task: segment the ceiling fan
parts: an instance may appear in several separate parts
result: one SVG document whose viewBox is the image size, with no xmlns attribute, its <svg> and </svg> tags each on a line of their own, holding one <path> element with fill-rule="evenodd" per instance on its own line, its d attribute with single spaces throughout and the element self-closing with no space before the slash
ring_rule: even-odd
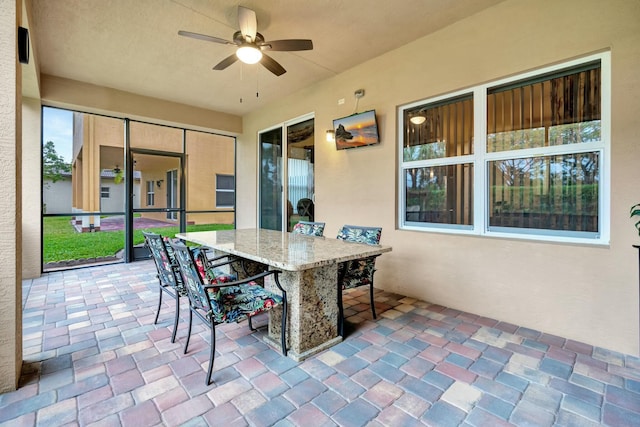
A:
<svg viewBox="0 0 640 427">
<path fill-rule="evenodd" d="M 235 32 L 231 41 L 211 36 L 180 30 L 179 35 L 221 44 L 234 45 L 238 46 L 236 52 L 219 62 L 213 69 L 216 70 L 224 70 L 238 60 L 248 64 L 254 64 L 260 62 L 264 67 L 277 76 L 283 75 L 286 71 L 278 62 L 263 52 L 267 50 L 276 51 L 292 51 L 313 50 L 313 45 L 312 40 L 304 39 L 292 39 L 265 41 L 264 36 L 257 31 L 257 21 L 255 11 L 238 5 L 238 18 L 240 30 Z"/>
</svg>

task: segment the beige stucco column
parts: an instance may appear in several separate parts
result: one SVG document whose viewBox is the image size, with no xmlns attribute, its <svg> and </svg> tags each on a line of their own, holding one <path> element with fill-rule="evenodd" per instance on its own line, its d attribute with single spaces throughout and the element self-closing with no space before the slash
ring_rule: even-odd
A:
<svg viewBox="0 0 640 427">
<path fill-rule="evenodd" d="M 21 167 L 23 171 L 21 185 L 22 189 L 22 279 L 31 279 L 40 277 L 42 265 L 41 225 L 40 227 L 42 202 L 41 193 L 41 163 L 42 159 L 41 150 L 42 143 L 40 134 L 41 124 L 41 102 L 37 99 L 22 96 L 22 146 Z"/>
<path fill-rule="evenodd" d="M 14 390 L 17 386 L 22 363 L 21 257 L 21 219 L 21 175 L 21 78 L 20 65 L 17 60 L 17 31 L 22 6 L 20 0 L 0 0 L 0 87 L 0 165 L 0 180 L 3 184 L 3 196 L 0 200 L 0 272 L 0 326 L 0 392 Z"/>
<path fill-rule="evenodd" d="M 100 146 L 95 140 L 95 117 L 91 115 L 82 115 L 82 158 L 81 166 L 82 180 L 78 183 L 81 185 L 82 197 L 82 202 L 81 207 L 83 212 L 100 212 Z M 91 224 L 99 231 L 99 215 L 97 216 L 86 216 L 82 217 L 82 228 L 84 232 L 89 230 Z"/>
</svg>

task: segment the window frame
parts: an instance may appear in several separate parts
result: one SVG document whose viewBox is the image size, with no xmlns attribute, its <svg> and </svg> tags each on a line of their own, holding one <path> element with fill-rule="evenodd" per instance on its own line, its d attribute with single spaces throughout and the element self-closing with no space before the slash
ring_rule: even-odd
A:
<svg viewBox="0 0 640 427">
<path fill-rule="evenodd" d="M 101 186 L 100 189 L 101 199 L 103 198 L 108 199 L 106 198 L 110 198 L 110 187 L 108 186 Z"/>
<path fill-rule="evenodd" d="M 402 105 L 397 108 L 398 173 L 397 178 L 397 220 L 398 228 L 403 230 L 542 241 L 596 245 L 608 245 L 610 240 L 611 144 L 611 63 L 610 52 L 602 52 L 523 73 L 464 89 Z M 601 141 L 494 152 L 487 153 L 487 94 L 491 88 L 537 77 L 585 64 L 600 60 L 601 84 Z M 582 232 L 556 232 L 549 230 L 518 228 L 489 229 L 490 216 L 488 210 L 489 190 L 489 165 L 491 161 L 520 158 L 537 158 L 565 154 L 576 154 L 586 152 L 597 152 L 599 157 L 598 233 Z M 418 224 L 406 220 L 406 185 L 405 176 L 406 170 L 419 167 L 432 167 L 458 163 L 472 163 L 474 168 L 473 207 L 473 226 L 467 227 L 451 224 L 440 224 L 428 223 Z M 473 97 L 474 131 L 472 155 L 413 161 L 404 161 L 404 140 L 406 133 L 404 114 L 406 110 L 459 97 L 470 93 Z"/>
<path fill-rule="evenodd" d="M 216 196 L 216 208 L 235 208 L 235 175 L 231 174 L 216 174 L 215 192 Z M 218 195 L 219 192 L 224 193 L 232 193 L 234 202 L 232 205 L 220 204 L 218 200 L 219 200 Z M 220 181 L 219 177 L 229 178 L 229 177 L 233 179 L 233 188 L 220 188 L 219 185 Z"/>
</svg>

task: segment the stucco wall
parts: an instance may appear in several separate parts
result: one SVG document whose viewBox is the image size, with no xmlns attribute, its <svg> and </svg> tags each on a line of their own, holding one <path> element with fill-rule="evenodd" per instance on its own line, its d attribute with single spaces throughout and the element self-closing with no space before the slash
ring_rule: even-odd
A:
<svg viewBox="0 0 640 427">
<path fill-rule="evenodd" d="M 40 178 L 41 162 L 41 105 L 39 100 L 31 98 L 22 98 L 22 143 L 23 147 L 22 154 L 22 163 L 29 168 L 23 168 L 22 179 L 22 245 L 23 249 L 22 256 L 22 274 L 24 279 L 39 277 L 42 267 L 40 230 L 41 206 L 41 182 Z"/>
<path fill-rule="evenodd" d="M 343 223 L 383 226 L 382 243 L 393 246 L 394 251 L 379 258 L 376 286 L 420 299 L 631 354 L 639 354 L 638 255 L 631 245 L 640 241 L 628 216 L 629 206 L 640 201 L 636 118 L 640 115 L 640 25 L 640 2 L 628 0 L 601 1 L 597 0 L 510 0 L 352 69 L 244 117 L 244 133 L 238 138 L 238 184 L 237 228 L 256 226 L 257 198 L 257 131 L 309 112 L 315 112 L 316 152 L 316 218 L 326 222 L 325 235 L 333 237 Z M 609 247 L 560 244 L 397 230 L 397 139 L 396 106 L 605 50 L 611 50 L 612 65 L 611 238 Z M 380 145 L 336 152 L 334 144 L 324 142 L 324 131 L 331 128 L 333 119 L 354 113 L 354 90 L 362 88 L 367 92 L 359 102 L 358 111 L 377 109 L 382 141 Z M 347 100 L 343 105 L 337 105 L 340 98 Z"/>
<path fill-rule="evenodd" d="M 219 132 L 231 135 L 241 132 L 242 128 L 242 117 L 232 115 L 139 95 L 62 78 L 42 74 L 41 79 L 41 94 L 43 101 L 49 105 L 62 108 L 72 109 L 79 109 L 84 112 L 104 114 L 116 117 L 125 117 L 136 120 L 149 121 L 160 124 L 183 126 L 187 126 L 193 129 Z"/>
<path fill-rule="evenodd" d="M 20 65 L 17 60 L 17 28 L 20 21 L 21 2 L 14 0 L 0 0 L 0 87 L 0 166 L 0 180 L 3 186 L 3 195 L 0 199 L 0 268 L 0 323 L 3 331 L 0 335 L 0 393 L 15 389 L 18 383 L 22 360 L 22 345 L 21 274 L 22 257 L 15 255 L 22 253 L 21 233 L 21 163 L 20 159 L 21 151 L 22 128 L 21 81 Z"/>
</svg>

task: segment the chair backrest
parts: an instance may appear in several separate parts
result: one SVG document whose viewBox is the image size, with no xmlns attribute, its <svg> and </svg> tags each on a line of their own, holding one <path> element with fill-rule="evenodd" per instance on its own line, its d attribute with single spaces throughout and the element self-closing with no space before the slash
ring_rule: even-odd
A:
<svg viewBox="0 0 640 427">
<path fill-rule="evenodd" d="M 297 214 L 301 216 L 307 216 L 311 220 L 313 220 L 314 212 L 314 205 L 312 200 L 308 198 L 301 198 L 297 203 Z"/>
<path fill-rule="evenodd" d="M 373 275 L 376 271 L 375 266 L 377 255 L 365 258 L 347 261 L 338 265 L 338 276 L 340 286 L 344 289 L 354 288 L 360 286 L 373 284 Z M 366 227 L 349 225 L 345 225 L 338 234 L 337 239 L 346 241 L 376 245 L 380 242 L 382 227 Z"/>
<path fill-rule="evenodd" d="M 211 303 L 195 261 L 191 250 L 184 244 L 177 242 L 168 244 L 172 247 L 179 266 L 183 281 L 192 307 L 207 313 L 212 313 L 212 308 Z"/>
<path fill-rule="evenodd" d="M 323 236 L 323 232 L 325 227 L 325 223 L 323 222 L 299 221 L 293 228 L 292 233 L 309 235 L 316 236 Z"/>
<path fill-rule="evenodd" d="M 177 263 L 172 254 L 167 247 L 162 236 L 155 233 L 142 231 L 144 236 L 146 245 L 150 251 L 156 265 L 159 279 L 164 285 L 169 285 L 173 287 L 178 291 L 182 284 L 180 279 L 176 276 L 177 272 Z"/>
<path fill-rule="evenodd" d="M 376 245 L 380 243 L 382 228 L 380 227 L 368 227 L 349 225 L 344 225 L 337 235 L 337 239 L 353 242 L 370 244 L 371 245 Z"/>
</svg>

